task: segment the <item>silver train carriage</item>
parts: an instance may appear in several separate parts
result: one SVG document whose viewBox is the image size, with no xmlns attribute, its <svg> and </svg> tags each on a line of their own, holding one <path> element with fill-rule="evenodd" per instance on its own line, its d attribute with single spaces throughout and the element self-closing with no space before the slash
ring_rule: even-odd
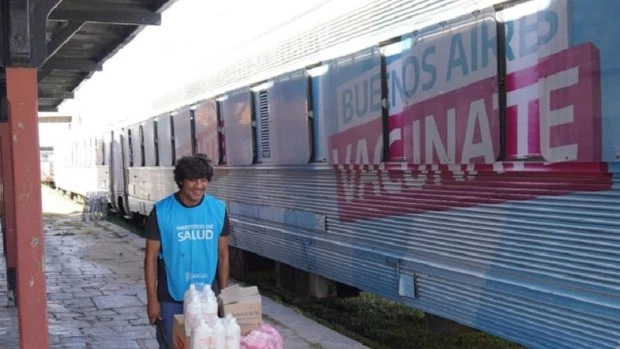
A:
<svg viewBox="0 0 620 349">
<path fill-rule="evenodd" d="M 112 206 L 127 215 L 148 214 L 154 202 L 177 189 L 172 178 L 172 165 L 183 155 L 202 152 L 214 159 L 218 169 L 208 191 L 228 202 L 234 228 L 234 246 L 535 348 L 618 348 L 620 344 L 620 194 L 618 190 L 620 131 L 620 45 L 618 41 L 620 2 L 612 0 L 452 1 L 373 1 L 328 26 L 316 27 L 294 38 L 301 49 L 290 53 L 285 46 L 229 69 L 204 86 L 218 92 L 127 127 L 118 127 L 96 137 L 90 155 L 84 154 L 83 139 L 75 139 L 63 154 L 72 156 L 72 161 L 56 161 L 56 184 L 63 189 L 87 191 L 87 186 L 107 192 Z M 335 57 L 313 61 L 323 49 L 360 39 L 364 46 Z M 267 63 L 276 55 L 287 70 L 263 79 L 258 77 L 274 71 Z M 405 28 L 396 36 L 387 36 L 388 28 Z"/>
</svg>

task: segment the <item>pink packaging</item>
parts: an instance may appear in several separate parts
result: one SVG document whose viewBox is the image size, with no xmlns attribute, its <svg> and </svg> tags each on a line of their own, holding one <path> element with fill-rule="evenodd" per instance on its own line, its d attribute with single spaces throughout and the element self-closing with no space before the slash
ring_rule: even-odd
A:
<svg viewBox="0 0 620 349">
<path fill-rule="evenodd" d="M 283 349 L 283 341 L 281 336 L 276 329 L 272 326 L 266 323 L 262 323 L 260 330 L 254 330 L 249 333 L 245 336 L 241 338 L 241 349 Z"/>
</svg>

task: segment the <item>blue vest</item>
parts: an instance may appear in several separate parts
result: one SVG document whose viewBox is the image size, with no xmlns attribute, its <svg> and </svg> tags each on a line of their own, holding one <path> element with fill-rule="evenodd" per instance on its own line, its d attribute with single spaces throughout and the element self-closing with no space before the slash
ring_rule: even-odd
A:
<svg viewBox="0 0 620 349">
<path fill-rule="evenodd" d="M 168 285 L 168 290 L 172 298 L 182 302 L 185 292 L 191 283 L 213 283 L 218 259 L 218 242 L 223 227 L 226 207 L 224 202 L 206 194 L 199 205 L 192 207 L 185 207 L 175 198 L 173 194 L 155 203 L 158 224 L 161 236 L 162 251 L 160 255 L 164 261 Z"/>
</svg>

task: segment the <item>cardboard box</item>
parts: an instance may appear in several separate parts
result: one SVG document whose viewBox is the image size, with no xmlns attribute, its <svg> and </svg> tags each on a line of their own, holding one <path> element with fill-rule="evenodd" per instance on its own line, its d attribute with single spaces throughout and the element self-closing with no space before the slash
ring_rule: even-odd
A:
<svg viewBox="0 0 620 349">
<path fill-rule="evenodd" d="M 184 319 L 184 315 L 174 315 L 173 336 L 173 349 L 189 349 L 189 338 L 185 335 Z"/>
<path fill-rule="evenodd" d="M 234 285 L 222 290 L 219 299 L 219 307 L 218 312 L 220 317 L 224 317 L 228 313 L 232 314 L 236 319 L 241 329 L 241 335 L 244 336 L 255 329 L 259 329 L 262 322 L 262 302 L 257 286 L 247 287 L 241 287 L 238 285 Z M 173 349 L 189 349 L 190 345 L 190 338 L 185 334 L 184 315 L 179 314 L 174 315 L 173 334 Z"/>
<path fill-rule="evenodd" d="M 222 290 L 219 299 L 220 313 L 224 316 L 229 313 L 235 317 L 241 329 L 241 335 L 244 336 L 254 329 L 259 329 L 262 322 L 262 302 L 257 286 L 247 287 L 241 287 L 238 285 L 233 285 Z"/>
</svg>

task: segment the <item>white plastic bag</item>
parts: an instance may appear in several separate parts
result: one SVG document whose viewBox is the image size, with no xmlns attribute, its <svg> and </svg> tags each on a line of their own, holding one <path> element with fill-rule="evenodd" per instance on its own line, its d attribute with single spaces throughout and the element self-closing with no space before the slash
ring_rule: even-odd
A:
<svg viewBox="0 0 620 349">
<path fill-rule="evenodd" d="M 283 349 L 283 340 L 281 336 L 275 328 L 267 323 L 262 323 L 260 330 L 254 330 L 249 333 L 241 339 L 241 349 Z"/>
</svg>

